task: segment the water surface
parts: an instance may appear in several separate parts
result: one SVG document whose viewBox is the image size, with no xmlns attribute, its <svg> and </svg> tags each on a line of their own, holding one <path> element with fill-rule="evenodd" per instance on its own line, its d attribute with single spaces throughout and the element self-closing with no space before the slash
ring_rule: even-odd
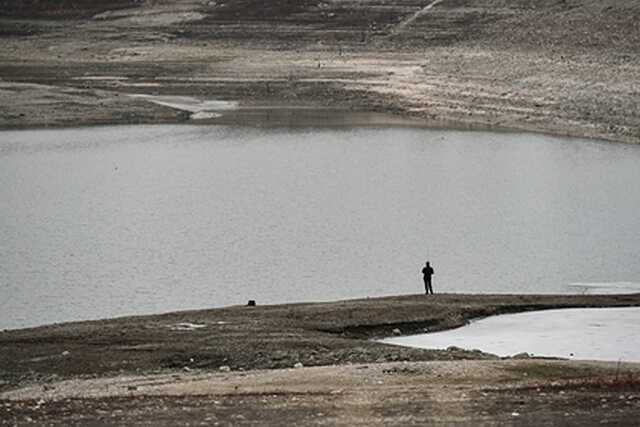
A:
<svg viewBox="0 0 640 427">
<path fill-rule="evenodd" d="M 525 352 L 531 355 L 571 359 L 640 362 L 640 308 L 575 309 L 550 310 L 495 316 L 476 321 L 467 326 L 443 332 L 392 338 L 381 341 L 390 344 L 422 348 L 443 349 L 453 346 L 468 349 L 478 349 L 501 356 L 510 356 Z"/>
<path fill-rule="evenodd" d="M 503 293 L 556 293 L 602 291 L 610 283 L 624 283 L 637 292 L 640 274 L 640 147 L 533 135 L 390 128 L 316 129 L 265 129 L 193 126 L 135 126 L 0 132 L 0 328 L 13 328 L 55 322 L 238 304 L 254 298 L 258 304 L 299 301 L 313 301 L 422 292 L 420 269 L 427 258 L 435 267 L 434 286 L 436 292 Z"/>
</svg>

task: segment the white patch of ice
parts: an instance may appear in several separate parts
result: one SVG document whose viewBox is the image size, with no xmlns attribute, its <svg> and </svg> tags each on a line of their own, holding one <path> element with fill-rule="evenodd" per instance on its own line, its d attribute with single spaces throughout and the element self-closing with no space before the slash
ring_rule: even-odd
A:
<svg viewBox="0 0 640 427">
<path fill-rule="evenodd" d="M 453 346 L 469 349 L 478 349 L 501 356 L 508 356 L 524 352 L 534 355 L 587 360 L 640 361 L 640 307 L 629 308 L 571 309 L 548 310 L 496 316 L 474 321 L 467 326 L 452 330 L 434 333 L 384 339 L 383 343 L 422 348 L 445 348 Z"/>
</svg>

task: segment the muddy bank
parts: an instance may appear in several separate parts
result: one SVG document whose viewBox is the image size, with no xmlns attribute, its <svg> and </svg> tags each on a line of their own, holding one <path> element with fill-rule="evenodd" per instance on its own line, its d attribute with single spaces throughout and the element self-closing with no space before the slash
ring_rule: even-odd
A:
<svg viewBox="0 0 640 427">
<path fill-rule="evenodd" d="M 67 0 L 64 5 L 4 0 L 0 22 L 0 128 L 129 123 L 169 123 L 192 121 L 189 113 L 126 96 L 130 94 L 193 96 L 203 100 L 237 101 L 242 109 L 281 107 L 330 108 L 349 111 L 382 113 L 415 119 L 426 125 L 525 130 L 638 143 L 640 139 L 640 110 L 637 101 L 640 77 L 640 32 L 636 24 L 640 16 L 640 7 L 633 1 L 548 0 L 543 2 L 482 0 L 442 1 L 427 9 L 428 2 L 410 0 L 399 2 L 384 1 L 298 2 L 275 0 L 266 5 L 256 0 L 219 2 L 182 1 L 166 2 L 110 1 L 96 5 L 82 0 Z M 229 121 L 255 125 L 255 115 L 249 114 Z"/>
<path fill-rule="evenodd" d="M 41 381 L 87 375 L 96 376 L 157 371 L 167 369 L 219 369 L 222 365 L 234 370 L 290 368 L 299 363 L 308 366 L 409 360 L 413 361 L 473 359 L 491 359 L 496 357 L 476 351 L 453 349 L 447 351 L 404 348 L 373 342 L 370 338 L 388 336 L 398 332 L 405 334 L 439 330 L 461 326 L 469 319 L 503 313 L 567 307 L 640 306 L 640 294 L 611 296 L 579 296 L 439 295 L 428 297 L 420 295 L 322 303 L 263 306 L 251 307 L 238 306 L 226 308 L 53 325 L 30 329 L 11 330 L 0 333 L 0 379 L 4 389 L 31 381 Z"/>
<path fill-rule="evenodd" d="M 405 425 L 432 423 L 476 425 L 480 419 L 489 426 L 515 422 L 519 425 L 556 425 L 570 420 L 572 425 L 590 425 L 604 420 L 619 425 L 632 425 L 640 411 L 640 364 L 541 360 L 505 360 L 477 351 L 452 348 L 445 350 L 420 350 L 387 345 L 368 340 L 400 332 L 404 334 L 461 326 L 469 319 L 494 314 L 564 307 L 640 306 L 640 295 L 597 296 L 473 295 L 413 295 L 327 303 L 299 304 L 227 308 L 52 325 L 36 328 L 0 332 L 0 408 L 5 423 L 30 422 L 64 425 L 140 424 L 152 418 L 159 426 L 193 421 L 226 425 L 281 425 L 283 421 L 308 424 L 361 425 L 399 423 Z"/>
</svg>

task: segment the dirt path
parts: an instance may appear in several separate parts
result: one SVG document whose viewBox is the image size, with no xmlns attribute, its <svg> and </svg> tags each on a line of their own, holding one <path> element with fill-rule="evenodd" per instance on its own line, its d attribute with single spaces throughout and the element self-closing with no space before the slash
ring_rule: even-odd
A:
<svg viewBox="0 0 640 427">
<path fill-rule="evenodd" d="M 397 34 L 401 32 L 419 18 L 426 14 L 430 10 L 444 0 L 435 0 L 426 6 L 416 12 L 412 15 L 406 19 L 402 21 L 393 29 L 392 28 L 391 34 Z"/>
</svg>

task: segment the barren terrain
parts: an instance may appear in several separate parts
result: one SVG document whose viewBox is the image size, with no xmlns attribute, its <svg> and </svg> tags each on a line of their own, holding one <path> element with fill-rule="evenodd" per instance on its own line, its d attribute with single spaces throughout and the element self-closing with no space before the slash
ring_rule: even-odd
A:
<svg viewBox="0 0 640 427">
<path fill-rule="evenodd" d="M 413 119 L 416 125 L 525 130 L 594 137 L 637 143 L 640 139 L 640 29 L 640 5 L 632 0 L 446 0 L 434 2 L 413 0 L 319 1 L 270 0 L 182 1 L 111 0 L 99 3 L 79 0 L 35 1 L 2 0 L 0 10 L 0 124 L 1 128 L 99 124 L 179 122 L 193 119 L 190 112 L 151 103 L 148 99 L 127 97 L 131 94 L 192 96 L 200 100 L 238 101 L 239 109 L 221 114 L 201 114 L 199 122 L 258 124 L 293 124 L 299 111 L 316 113 L 305 125 L 329 115 L 329 123 L 349 112 L 380 112 Z"/>
<path fill-rule="evenodd" d="M 135 123 L 228 123 L 248 125 L 389 124 L 534 131 L 638 143 L 640 137 L 640 5 L 636 0 L 115 0 L 0 0 L 0 129 Z M 564 307 L 640 305 L 640 296 L 500 296 L 438 295 L 397 297 L 330 303 L 230 308 L 45 326 L 40 328 L 0 332 L 0 425 L 128 425 L 135 424 L 268 425 L 297 424 L 322 425 L 636 425 L 640 410 L 638 364 L 576 362 L 534 359 L 504 360 L 472 349 L 418 350 L 379 344 L 369 338 L 461 327 L 470 318 L 517 311 Z"/>
<path fill-rule="evenodd" d="M 605 421 L 620 425 L 633 425 L 640 410 L 640 365 L 632 363 L 583 362 L 534 359 L 524 354 L 508 361 L 473 349 L 424 350 L 382 344 L 369 338 L 437 330 L 461 326 L 469 319 L 503 313 L 565 307 L 640 306 L 640 295 L 612 296 L 412 295 L 325 303 L 226 308 L 63 324 L 0 332 L 0 411 L 9 425 L 29 419 L 41 424 L 67 425 L 144 423 L 148 418 L 161 425 L 173 425 L 177 420 L 200 424 L 256 424 L 279 425 L 286 423 L 361 425 L 436 423 L 468 425 L 513 423 L 524 425 L 558 424 L 587 425 Z"/>
</svg>

